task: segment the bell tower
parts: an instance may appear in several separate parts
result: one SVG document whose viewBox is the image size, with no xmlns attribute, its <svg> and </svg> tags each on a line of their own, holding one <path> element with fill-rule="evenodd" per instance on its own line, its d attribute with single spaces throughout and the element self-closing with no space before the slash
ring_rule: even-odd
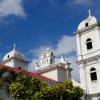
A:
<svg viewBox="0 0 100 100">
<path fill-rule="evenodd" d="M 89 16 L 79 24 L 77 32 L 74 34 L 76 34 L 77 50 L 77 61 L 79 65 L 80 72 L 80 76 L 81 84 L 82 88 L 85 90 L 86 94 L 88 94 L 91 96 L 86 100 L 98 100 L 97 94 L 100 93 L 100 24 L 97 20 L 96 17 L 95 17 L 91 15 L 91 11 L 89 9 Z M 94 94 L 96 95 L 93 95 Z"/>
<path fill-rule="evenodd" d="M 55 56 L 54 56 L 53 52 L 50 51 L 48 47 L 46 50 L 47 51 L 42 52 L 39 58 L 39 64 L 40 68 L 48 66 L 52 64 L 54 64 L 54 60 Z"/>
<path fill-rule="evenodd" d="M 77 46 L 78 60 L 80 60 L 92 57 L 93 56 L 98 55 L 100 52 L 99 53 L 100 47 L 100 28 L 99 26 L 100 24 L 94 16 L 91 16 L 90 12 L 89 10 L 89 14 L 88 18 L 83 21 L 79 24 L 78 29 L 76 33 Z"/>
</svg>

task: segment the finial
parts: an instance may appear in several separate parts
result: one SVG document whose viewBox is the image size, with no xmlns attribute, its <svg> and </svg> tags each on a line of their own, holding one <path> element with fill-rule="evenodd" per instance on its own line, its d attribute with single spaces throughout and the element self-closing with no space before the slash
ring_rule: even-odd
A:
<svg viewBox="0 0 100 100">
<path fill-rule="evenodd" d="M 14 42 L 13 47 L 15 51 L 16 48 L 16 44 Z"/>
<path fill-rule="evenodd" d="M 91 10 L 90 9 L 88 10 L 89 16 L 90 18 L 91 15 Z"/>
<path fill-rule="evenodd" d="M 60 60 L 63 64 L 65 61 L 65 60 L 64 56 L 63 57 L 62 55 Z"/>
</svg>

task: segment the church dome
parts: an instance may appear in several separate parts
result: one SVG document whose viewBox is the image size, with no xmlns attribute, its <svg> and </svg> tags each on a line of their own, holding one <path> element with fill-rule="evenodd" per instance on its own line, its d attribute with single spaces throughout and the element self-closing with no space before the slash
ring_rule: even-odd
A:
<svg viewBox="0 0 100 100">
<path fill-rule="evenodd" d="M 15 46 L 12 51 L 8 52 L 3 58 L 3 62 L 6 61 L 11 60 L 9 59 L 15 58 L 19 60 L 26 61 L 27 61 L 27 60 L 23 54 L 15 49 Z"/>
<path fill-rule="evenodd" d="M 78 29 L 79 30 L 81 30 L 87 27 L 98 23 L 97 19 L 95 18 L 97 17 L 91 16 L 91 12 L 89 12 L 89 14 L 88 18 L 84 20 L 79 24 Z"/>
</svg>

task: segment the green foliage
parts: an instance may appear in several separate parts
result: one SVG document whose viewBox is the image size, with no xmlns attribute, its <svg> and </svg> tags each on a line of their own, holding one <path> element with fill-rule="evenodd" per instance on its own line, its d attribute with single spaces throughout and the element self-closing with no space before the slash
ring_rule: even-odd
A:
<svg viewBox="0 0 100 100">
<path fill-rule="evenodd" d="M 72 91 L 72 100 L 75 99 L 76 100 L 80 100 L 80 98 L 84 93 L 84 92 L 81 88 L 77 86 L 78 87 L 74 87 Z"/>
<path fill-rule="evenodd" d="M 1 77 L 4 72 L 7 72 L 7 70 L 3 69 L 1 70 L 0 68 L 0 83 L 1 87 L 3 85 L 1 84 L 6 85 L 12 97 L 16 100 L 80 100 L 81 96 L 85 93 L 84 92 L 80 87 L 74 87 L 72 83 L 73 82 L 67 81 L 62 82 L 64 83 L 60 83 L 53 85 L 47 85 L 47 83 L 43 81 L 41 81 L 35 78 L 33 78 L 29 76 L 25 75 L 21 73 L 9 72 L 10 73 L 9 76 L 3 78 Z M 6 82 L 9 84 L 3 84 L 4 83 Z M 8 81 L 8 78 L 12 79 Z"/>
<path fill-rule="evenodd" d="M 2 98 L 0 98 L 0 100 L 5 100 Z"/>
<path fill-rule="evenodd" d="M 72 83 L 68 81 L 65 81 L 65 82 L 57 84 L 53 86 L 48 86 L 43 90 L 39 92 L 38 91 L 36 95 L 35 93 L 35 99 L 32 100 L 75 100 L 73 99 L 78 100 L 80 100 L 80 98 L 84 93 L 82 89 L 78 87 L 74 87 Z"/>
<path fill-rule="evenodd" d="M 18 75 L 15 81 L 16 82 L 13 82 L 10 86 L 11 95 L 15 98 L 18 99 L 31 99 L 36 92 L 39 91 L 40 91 L 41 85 L 41 83 L 38 79 L 32 78 L 28 76 L 21 74 L 19 75 Z"/>
</svg>

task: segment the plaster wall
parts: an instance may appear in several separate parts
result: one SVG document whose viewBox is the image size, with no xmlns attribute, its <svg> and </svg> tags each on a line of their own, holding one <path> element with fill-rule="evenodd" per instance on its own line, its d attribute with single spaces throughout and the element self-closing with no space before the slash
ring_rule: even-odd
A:
<svg viewBox="0 0 100 100">
<path fill-rule="evenodd" d="M 95 28 L 88 31 L 86 31 L 82 33 L 76 35 L 77 45 L 78 60 L 79 61 L 80 60 L 89 58 L 96 55 L 100 54 L 100 44 L 99 46 L 100 42 L 100 28 L 99 27 L 95 27 Z M 86 43 L 86 39 L 87 39 L 90 38 L 92 39 L 92 42 L 93 48 L 89 50 L 87 50 Z"/>
</svg>

